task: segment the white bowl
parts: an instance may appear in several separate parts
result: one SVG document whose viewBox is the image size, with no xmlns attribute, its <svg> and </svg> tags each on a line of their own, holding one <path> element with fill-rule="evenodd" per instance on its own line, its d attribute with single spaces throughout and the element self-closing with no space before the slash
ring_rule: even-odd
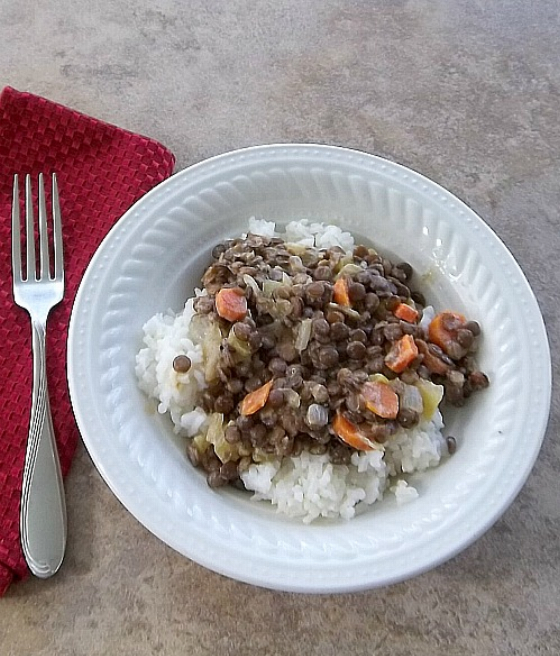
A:
<svg viewBox="0 0 560 656">
<path fill-rule="evenodd" d="M 329 146 L 279 145 L 245 149 L 209 159 L 174 175 L 137 202 L 112 229 L 90 264 L 76 298 L 69 332 L 68 371 L 72 403 L 85 445 L 105 481 L 128 510 L 154 534 L 181 553 L 208 568 L 238 580 L 275 589 L 305 592 L 336 592 L 360 590 L 401 581 L 446 561 L 482 535 L 502 514 L 522 487 L 537 457 L 547 423 L 550 399 L 550 358 L 546 334 L 539 309 L 525 277 L 504 245 L 477 215 L 449 192 L 417 173 L 376 156 Z M 337 224 L 388 253 L 410 262 L 423 281 L 423 290 L 437 308 L 455 308 L 481 323 L 484 333 L 478 362 L 491 379 L 490 388 L 472 398 L 466 408 L 446 415 L 447 431 L 458 438 L 459 450 L 440 467 L 412 479 L 421 496 L 400 508 L 388 497 L 351 521 L 319 521 L 309 526 L 276 514 L 273 508 L 235 489 L 210 490 L 201 472 L 192 467 L 166 419 L 149 412 L 145 397 L 137 388 L 134 366 L 144 322 L 156 312 L 181 309 L 209 260 L 210 249 L 221 239 L 243 233 L 252 215 L 282 223 L 302 217 Z"/>
</svg>

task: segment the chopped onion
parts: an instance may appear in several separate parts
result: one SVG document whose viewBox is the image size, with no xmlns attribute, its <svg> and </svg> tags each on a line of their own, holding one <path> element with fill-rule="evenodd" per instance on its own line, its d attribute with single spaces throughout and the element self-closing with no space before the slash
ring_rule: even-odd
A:
<svg viewBox="0 0 560 656">
<path fill-rule="evenodd" d="M 217 380 L 219 376 L 218 369 L 220 354 L 220 346 L 222 338 L 221 332 L 219 326 L 215 323 L 211 322 L 205 335 L 202 347 L 203 353 L 204 368 L 205 378 L 207 382 L 211 382 Z"/>
<path fill-rule="evenodd" d="M 222 463 L 232 460 L 237 460 L 239 456 L 237 448 L 237 445 L 228 443 L 225 438 L 224 414 L 219 413 L 212 413 L 209 420 L 208 429 L 205 440 L 214 446 L 214 451 Z"/>
<path fill-rule="evenodd" d="M 404 388 L 400 397 L 400 408 L 410 410 L 420 415 L 422 414 L 424 408 L 422 395 L 419 389 L 413 385 L 403 384 Z"/>
<path fill-rule="evenodd" d="M 243 276 L 243 280 L 247 285 L 249 287 L 253 290 L 256 295 L 258 295 L 261 291 L 258 285 L 258 284 L 254 278 L 248 274 L 244 274 Z"/>
<path fill-rule="evenodd" d="M 437 385 L 428 380 L 419 379 L 415 384 L 422 396 L 423 402 L 423 409 L 422 416 L 424 420 L 430 420 L 437 409 L 443 397 L 444 387 L 441 385 Z"/>
<path fill-rule="evenodd" d="M 300 353 L 306 349 L 308 345 L 311 336 L 312 326 L 312 320 L 308 318 L 301 321 L 297 328 L 296 336 L 294 342 L 295 349 Z"/>
<path fill-rule="evenodd" d="M 282 319 L 286 317 L 290 314 L 292 310 L 292 306 L 289 300 L 283 299 L 279 299 L 274 301 L 270 311 L 271 316 L 276 319 Z"/>
<path fill-rule="evenodd" d="M 419 324 L 423 329 L 427 330 L 436 313 L 432 306 L 426 306 L 423 310 L 421 319 Z"/>
<path fill-rule="evenodd" d="M 292 287 L 293 283 L 292 278 L 284 271 L 283 270 L 282 277 L 282 284 L 287 286 Z"/>
<path fill-rule="evenodd" d="M 341 312 L 347 316 L 354 319 L 360 319 L 360 313 L 353 309 L 349 307 L 337 304 L 338 303 L 329 303 L 329 308 L 336 310 Z"/>
<path fill-rule="evenodd" d="M 290 255 L 289 262 L 290 268 L 292 272 L 304 272 L 305 268 L 302 261 L 300 257 L 296 255 L 292 255 L 291 257 Z"/>
<path fill-rule="evenodd" d="M 363 271 L 363 267 L 353 263 L 347 263 L 341 268 L 336 277 L 337 278 L 343 275 L 354 275 Z"/>
<path fill-rule="evenodd" d="M 283 282 L 268 279 L 263 282 L 263 292 L 265 296 L 270 297 L 272 296 L 274 291 L 279 288 L 283 286 Z"/>
<path fill-rule="evenodd" d="M 230 329 L 227 340 L 230 346 L 240 355 L 244 358 L 248 358 L 251 354 L 251 349 L 246 341 L 239 340 L 235 334 L 234 330 Z"/>
<path fill-rule="evenodd" d="M 307 247 L 305 244 L 295 243 L 286 243 L 285 246 L 286 250 L 293 255 L 301 256 L 305 251 Z"/>
</svg>

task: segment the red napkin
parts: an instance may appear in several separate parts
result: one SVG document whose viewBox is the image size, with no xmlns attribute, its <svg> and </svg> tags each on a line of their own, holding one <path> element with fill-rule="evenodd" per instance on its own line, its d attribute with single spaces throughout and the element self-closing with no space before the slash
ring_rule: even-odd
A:
<svg viewBox="0 0 560 656">
<path fill-rule="evenodd" d="M 20 548 L 19 515 L 21 483 L 30 411 L 32 364 L 29 320 L 27 314 L 13 303 L 11 269 L 11 197 L 14 172 L 21 175 L 56 172 L 59 187 L 64 239 L 66 287 L 64 301 L 51 312 L 47 332 L 47 370 L 53 418 L 63 473 L 68 472 L 79 436 L 70 405 L 66 379 L 66 342 L 69 317 L 77 287 L 94 252 L 110 228 L 131 205 L 153 187 L 172 174 L 175 161 L 172 153 L 156 141 L 124 130 L 84 115 L 43 98 L 6 87 L 0 96 L 0 341 L 0 378 L 2 382 L 0 457 L 0 597 L 12 581 L 24 578 L 29 573 Z"/>
</svg>

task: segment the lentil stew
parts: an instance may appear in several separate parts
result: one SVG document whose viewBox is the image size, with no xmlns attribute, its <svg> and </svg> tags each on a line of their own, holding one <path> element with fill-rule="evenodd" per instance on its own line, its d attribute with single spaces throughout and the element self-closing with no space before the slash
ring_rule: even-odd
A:
<svg viewBox="0 0 560 656">
<path fill-rule="evenodd" d="M 206 472 L 209 485 L 240 484 L 240 474 L 252 464 L 303 453 L 328 454 L 332 463 L 348 463 L 353 450 L 368 450 L 389 440 L 399 427 L 411 428 L 434 412 L 442 396 L 447 403 L 461 407 L 473 393 L 488 386 L 488 377 L 477 368 L 475 359 L 481 330 L 479 324 L 451 310 L 437 314 L 427 326 L 422 320 L 426 299 L 413 285 L 413 267 L 404 261 L 395 263 L 362 244 L 349 253 L 338 247 L 322 249 L 284 242 L 281 238 L 252 234 L 218 244 L 212 251 L 212 261 L 202 277 L 202 293 L 194 301 L 193 325 L 204 337 L 206 388 L 201 392 L 200 405 L 210 417 L 207 433 L 190 440 L 187 452 L 192 463 Z M 184 354 L 177 355 L 173 369 L 183 373 L 191 365 Z"/>
</svg>

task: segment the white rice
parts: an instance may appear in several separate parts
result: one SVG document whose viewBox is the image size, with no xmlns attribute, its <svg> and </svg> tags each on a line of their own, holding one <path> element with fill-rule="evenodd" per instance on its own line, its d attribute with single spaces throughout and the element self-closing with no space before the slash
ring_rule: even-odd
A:
<svg viewBox="0 0 560 656">
<path fill-rule="evenodd" d="M 418 497 L 418 491 L 399 476 L 421 471 L 438 465 L 446 450 L 445 441 L 441 433 L 441 414 L 437 411 L 432 419 L 412 429 L 401 429 L 384 445 L 373 451 L 353 453 L 350 466 L 331 464 L 327 455 L 313 455 L 306 453 L 299 456 L 252 466 L 241 476 L 246 488 L 255 492 L 253 498 L 257 500 L 267 500 L 278 507 L 279 512 L 295 517 L 301 517 L 306 524 L 319 517 L 340 517 L 350 519 L 360 510 L 383 498 L 387 491 L 395 495 L 398 506 Z"/>
<path fill-rule="evenodd" d="M 156 314 L 143 327 L 144 335 L 143 342 L 145 346 L 136 356 L 136 373 L 140 389 L 158 402 L 157 410 L 161 414 L 169 413 L 176 432 L 183 433 L 189 438 L 197 434 L 206 419 L 206 414 L 196 403 L 198 393 L 206 386 L 202 365 L 202 344 L 190 332 L 191 319 L 194 313 L 192 298 L 187 301 L 183 312 L 176 315 L 170 312 L 166 314 Z M 178 353 L 184 353 L 190 358 L 192 365 L 188 373 L 180 374 L 173 369 L 173 360 Z"/>
<path fill-rule="evenodd" d="M 398 505 L 418 498 L 418 491 L 408 483 L 403 476 L 437 466 L 448 451 L 441 430 L 443 426 L 440 413 L 436 411 L 431 419 L 411 429 L 401 429 L 385 444 L 372 451 L 353 454 L 349 465 L 332 464 L 327 455 L 302 454 L 298 456 L 251 465 L 242 477 L 245 487 L 252 492 L 254 501 L 265 500 L 277 507 L 278 512 L 310 522 L 319 517 L 351 519 L 359 511 L 381 499 L 388 493 L 394 495 Z M 155 315 L 144 326 L 143 347 L 136 356 L 136 373 L 140 389 L 157 403 L 157 412 L 170 415 L 176 433 L 190 439 L 204 428 L 207 417 L 203 409 L 196 405 L 198 395 L 205 386 L 201 339 L 191 328 L 191 319 L 194 313 L 192 297 L 179 314 L 169 312 Z M 281 235 L 286 241 L 322 248 L 337 246 L 350 251 L 354 245 L 352 235 L 335 226 L 300 221 L 288 224 Z M 253 218 L 249 220 L 249 231 L 267 236 L 277 236 L 275 223 Z M 187 374 L 178 374 L 172 367 L 173 360 L 178 353 L 185 353 L 193 364 Z"/>
</svg>

